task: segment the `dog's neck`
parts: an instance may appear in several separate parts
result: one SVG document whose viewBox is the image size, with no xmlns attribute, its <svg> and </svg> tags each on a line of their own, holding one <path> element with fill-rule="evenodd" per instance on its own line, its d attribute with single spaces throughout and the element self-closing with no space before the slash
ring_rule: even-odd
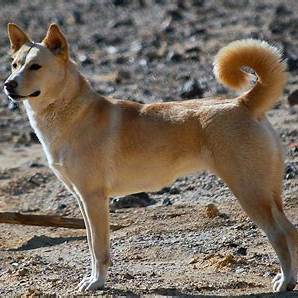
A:
<svg viewBox="0 0 298 298">
<path fill-rule="evenodd" d="M 65 77 L 65 82 L 55 98 L 43 102 L 42 98 L 27 100 L 23 102 L 31 125 L 43 146 L 50 163 L 49 153 L 53 154 L 52 146 L 63 139 L 67 131 L 86 109 L 96 100 L 100 100 L 101 96 L 95 93 L 89 83 L 78 71 L 74 63 L 70 62 L 70 64 Z"/>
</svg>

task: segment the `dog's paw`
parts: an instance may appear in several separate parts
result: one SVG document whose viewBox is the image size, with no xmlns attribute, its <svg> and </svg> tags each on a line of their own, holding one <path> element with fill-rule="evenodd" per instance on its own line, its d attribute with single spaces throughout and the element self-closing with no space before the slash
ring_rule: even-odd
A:
<svg viewBox="0 0 298 298">
<path fill-rule="evenodd" d="M 82 286 L 86 284 L 86 282 L 88 282 L 90 280 L 91 276 L 89 275 L 85 275 L 79 284 L 78 283 L 77 289 L 80 290 Z"/>
<path fill-rule="evenodd" d="M 282 273 L 278 273 L 272 281 L 273 285 L 273 291 L 276 292 L 291 291 L 295 288 L 296 284 L 296 280 L 294 279 L 287 280 L 284 276 L 284 274 Z"/>
<path fill-rule="evenodd" d="M 97 290 L 98 289 L 102 289 L 104 286 L 105 281 L 103 278 L 99 277 L 88 277 L 86 276 L 81 282 L 79 285 L 79 290 L 80 292 Z"/>
</svg>

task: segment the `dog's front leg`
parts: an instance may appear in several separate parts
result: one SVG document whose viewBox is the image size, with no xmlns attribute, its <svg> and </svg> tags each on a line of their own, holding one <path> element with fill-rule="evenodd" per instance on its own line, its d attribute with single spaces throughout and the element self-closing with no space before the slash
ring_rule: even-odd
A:
<svg viewBox="0 0 298 298">
<path fill-rule="evenodd" d="M 103 287 L 105 282 L 106 277 L 108 268 L 110 264 L 110 258 L 109 229 L 109 200 L 103 194 L 99 192 L 100 193 L 85 194 L 81 194 L 82 203 L 88 220 L 90 229 L 91 237 L 91 241 L 90 250 L 93 258 L 91 276 L 82 282 L 80 287 L 80 291 L 91 290 L 95 290 Z"/>
<path fill-rule="evenodd" d="M 91 233 L 90 224 L 88 218 L 86 214 L 85 207 L 81 199 L 81 197 L 80 193 L 72 182 L 71 179 L 68 178 L 67 171 L 66 172 L 63 166 L 62 168 L 59 164 L 55 164 L 55 165 L 50 167 L 59 180 L 63 182 L 68 191 L 72 193 L 72 195 L 76 198 L 85 223 L 87 237 L 89 249 L 91 256 L 91 272 L 93 268 L 95 263 L 95 258 L 93 252 L 91 238 Z M 79 290 L 90 278 L 92 276 L 87 274 L 83 279 L 78 286 Z"/>
</svg>

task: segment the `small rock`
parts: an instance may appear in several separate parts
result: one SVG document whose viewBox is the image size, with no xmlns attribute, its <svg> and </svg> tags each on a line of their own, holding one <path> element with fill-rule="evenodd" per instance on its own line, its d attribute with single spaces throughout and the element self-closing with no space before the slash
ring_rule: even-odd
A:
<svg viewBox="0 0 298 298">
<path fill-rule="evenodd" d="M 115 87 L 108 85 L 103 85 L 105 86 L 101 86 L 101 88 L 99 88 L 95 91 L 98 92 L 99 94 L 108 95 L 109 95 L 115 92 Z"/>
<path fill-rule="evenodd" d="M 193 46 L 191 47 L 187 47 L 189 48 L 185 49 L 185 55 L 187 59 L 189 59 L 199 61 L 200 59 L 199 54 L 201 51 L 201 49 L 197 46 Z"/>
<path fill-rule="evenodd" d="M 206 0 L 192 0 L 192 4 L 193 6 L 202 7 L 204 5 L 205 1 Z"/>
<path fill-rule="evenodd" d="M 216 267 L 218 269 L 226 267 L 229 267 L 235 264 L 236 262 L 236 261 L 233 255 L 230 254 L 230 255 L 225 256 L 220 260 L 217 262 Z"/>
<path fill-rule="evenodd" d="M 22 268 L 17 271 L 17 275 L 22 276 L 24 276 L 29 273 L 29 270 L 26 268 Z"/>
<path fill-rule="evenodd" d="M 152 94 L 151 90 L 147 89 L 144 89 L 143 92 L 144 95 L 147 96 L 151 96 Z"/>
<path fill-rule="evenodd" d="M 219 211 L 215 205 L 211 203 L 207 205 L 206 208 L 206 214 L 208 218 L 213 218 L 217 216 L 219 216 Z"/>
<path fill-rule="evenodd" d="M 99 33 L 95 33 L 92 37 L 93 41 L 97 44 L 101 44 L 102 43 L 106 40 L 104 36 Z"/>
<path fill-rule="evenodd" d="M 160 31 L 166 33 L 173 33 L 175 30 L 175 25 L 174 27 L 172 18 L 167 18 L 160 26 Z"/>
<path fill-rule="evenodd" d="M 247 248 L 243 247 L 239 247 L 236 252 L 237 254 L 242 255 L 247 255 Z"/>
<path fill-rule="evenodd" d="M 179 95 L 184 99 L 189 99 L 198 98 L 202 97 L 204 92 L 200 86 L 198 80 L 194 79 L 189 79 L 191 80 L 186 81 L 180 89 Z"/>
<path fill-rule="evenodd" d="M 28 164 L 29 167 L 32 168 L 39 168 L 44 167 L 44 164 L 34 161 L 30 161 Z"/>
<path fill-rule="evenodd" d="M 289 29 L 288 28 L 288 25 L 286 24 L 282 21 L 277 19 L 273 19 L 273 20 L 269 25 L 269 30 L 270 30 L 272 34 L 283 34 L 285 30 Z"/>
<path fill-rule="evenodd" d="M 187 9 L 187 5 L 186 7 L 185 3 L 186 5 L 185 0 L 177 0 L 177 8 L 183 10 Z"/>
<path fill-rule="evenodd" d="M 29 133 L 30 139 L 30 141 L 33 143 L 39 143 L 39 140 L 37 136 L 34 131 L 32 131 Z"/>
<path fill-rule="evenodd" d="M 117 73 L 115 80 L 116 83 L 119 84 L 123 82 L 124 81 L 130 80 L 131 78 L 131 73 L 127 70 L 119 70 Z"/>
<path fill-rule="evenodd" d="M 22 133 L 21 135 L 16 136 L 13 138 L 13 142 L 17 144 L 18 145 L 23 145 L 28 146 L 30 144 L 30 140 L 28 139 L 28 135 L 26 133 Z"/>
<path fill-rule="evenodd" d="M 110 206 L 112 210 L 120 209 L 125 208 L 146 207 L 155 204 L 156 202 L 154 199 L 150 198 L 148 194 L 143 192 L 139 193 L 130 195 L 124 197 L 120 197 L 112 199 Z"/>
<path fill-rule="evenodd" d="M 240 274 L 245 272 L 245 269 L 243 268 L 236 268 L 235 272 L 236 274 Z"/>
<path fill-rule="evenodd" d="M 167 56 L 166 60 L 172 62 L 179 62 L 183 59 L 183 55 L 182 55 L 179 53 L 174 51 L 170 51 Z"/>
<path fill-rule="evenodd" d="M 275 14 L 279 16 L 286 16 L 292 13 L 285 5 L 286 4 L 282 4 L 282 3 L 278 5 L 275 10 Z"/>
<path fill-rule="evenodd" d="M 15 111 L 19 110 L 19 106 L 18 103 L 11 101 L 9 101 L 8 105 L 8 109 L 11 111 Z"/>
<path fill-rule="evenodd" d="M 270 271 L 268 271 L 264 273 L 263 276 L 266 277 L 274 277 L 275 275 L 275 273 Z"/>
<path fill-rule="evenodd" d="M 119 64 L 123 64 L 127 63 L 129 59 L 127 57 L 123 56 L 120 56 L 115 59 L 115 63 Z"/>
<path fill-rule="evenodd" d="M 112 3 L 116 6 L 123 6 L 128 4 L 129 2 L 129 0 L 112 0 Z"/>
<path fill-rule="evenodd" d="M 288 102 L 290 106 L 298 105 L 298 89 L 296 90 L 291 93 L 290 94 L 287 99 L 288 99 Z"/>
<path fill-rule="evenodd" d="M 168 10 L 166 13 L 167 16 L 170 16 L 173 20 L 178 21 L 182 20 L 183 19 L 183 15 L 181 13 L 179 9 L 170 9 L 172 10 Z"/>
<path fill-rule="evenodd" d="M 288 164 L 286 166 L 285 173 L 285 177 L 287 180 L 294 179 L 297 175 L 298 177 L 298 168 L 293 164 Z"/>
<path fill-rule="evenodd" d="M 38 173 L 36 173 L 30 177 L 28 181 L 33 184 L 37 186 L 39 186 L 47 182 L 47 177 L 43 175 L 42 174 L 37 172 Z"/>
<path fill-rule="evenodd" d="M 179 194 L 180 193 L 180 189 L 176 187 L 171 187 L 169 191 L 170 194 Z"/>
<path fill-rule="evenodd" d="M 130 280 L 134 279 L 134 276 L 127 272 L 124 274 L 124 278 Z"/>
<path fill-rule="evenodd" d="M 168 206 L 172 205 L 172 203 L 170 199 L 168 198 L 166 198 L 162 200 L 162 205 L 164 206 Z"/>
<path fill-rule="evenodd" d="M 294 71 L 298 70 L 298 55 L 293 51 L 287 50 L 286 48 L 285 53 L 285 55 L 288 67 L 288 71 Z"/>
<path fill-rule="evenodd" d="M 131 18 L 127 18 L 122 20 L 121 20 L 114 23 L 112 27 L 115 28 L 126 26 L 134 26 L 134 22 Z"/>
<path fill-rule="evenodd" d="M 21 297 L 41 297 L 42 295 L 42 291 L 36 288 L 32 287 L 30 287 L 26 292 L 21 295 Z"/>
<path fill-rule="evenodd" d="M 195 264 L 201 261 L 200 257 L 194 257 L 187 263 L 190 264 Z"/>
<path fill-rule="evenodd" d="M 78 58 L 80 62 L 82 65 L 83 66 L 93 64 L 93 62 L 89 57 L 84 54 L 80 54 Z"/>
<path fill-rule="evenodd" d="M 170 191 L 170 187 L 167 186 L 163 188 L 157 192 L 155 193 L 157 194 L 161 194 L 168 193 Z"/>
<path fill-rule="evenodd" d="M 58 209 L 61 210 L 65 209 L 67 206 L 66 204 L 62 203 L 61 202 L 58 206 Z"/>
<path fill-rule="evenodd" d="M 82 16 L 80 11 L 76 10 L 74 10 L 72 16 L 73 14 L 74 22 L 77 24 L 83 24 Z"/>
</svg>

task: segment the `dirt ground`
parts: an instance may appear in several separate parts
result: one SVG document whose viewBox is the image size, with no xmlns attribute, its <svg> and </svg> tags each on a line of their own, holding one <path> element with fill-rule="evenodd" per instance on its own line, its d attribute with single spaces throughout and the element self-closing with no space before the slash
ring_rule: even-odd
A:
<svg viewBox="0 0 298 298">
<path fill-rule="evenodd" d="M 40 1 L 0 1 L 0 80 L 4 80 L 9 73 L 8 41 L 5 28 L 8 21 L 15 22 L 28 30 L 34 40 L 42 40 L 49 22 L 56 22 L 61 25 L 70 42 L 72 55 L 98 92 L 120 98 L 147 102 L 177 100 L 193 97 L 228 94 L 227 90 L 217 84 L 212 73 L 212 58 L 222 46 L 235 39 L 251 37 L 265 39 L 283 49 L 288 61 L 290 76 L 282 101 L 267 115 L 280 136 L 285 150 L 284 198 L 286 214 L 298 228 L 298 109 L 288 107 L 287 96 L 298 88 L 298 2 L 294 0 L 285 1 L 213 0 L 172 1 L 156 0 Z M 252 297 L 298 297 L 298 290 L 288 294 L 271 294 L 271 279 L 279 271 L 277 258 L 264 235 L 247 217 L 224 183 L 208 172 L 180 178 L 172 185 L 156 193 L 142 194 L 144 200 L 154 199 L 155 203 L 147 207 L 119 208 L 132 203 L 123 197 L 123 205 L 115 199 L 111 205 L 111 223 L 120 229 L 111 233 L 112 258 L 113 264 L 109 271 L 106 288 L 93 294 L 100 295 L 165 295 L 169 296 L 186 295 L 217 296 L 248 295 Z M 0 295 L 4 297 L 20 295 L 28 296 L 41 295 L 75 295 L 77 285 L 89 268 L 89 254 L 84 230 L 46 228 L 0 224 Z M 77 203 L 48 169 L 39 144 L 30 127 L 23 109 L 9 103 L 2 91 L 0 97 L 0 211 L 18 211 L 27 214 L 57 214 L 72 217 L 81 217 Z"/>
</svg>

